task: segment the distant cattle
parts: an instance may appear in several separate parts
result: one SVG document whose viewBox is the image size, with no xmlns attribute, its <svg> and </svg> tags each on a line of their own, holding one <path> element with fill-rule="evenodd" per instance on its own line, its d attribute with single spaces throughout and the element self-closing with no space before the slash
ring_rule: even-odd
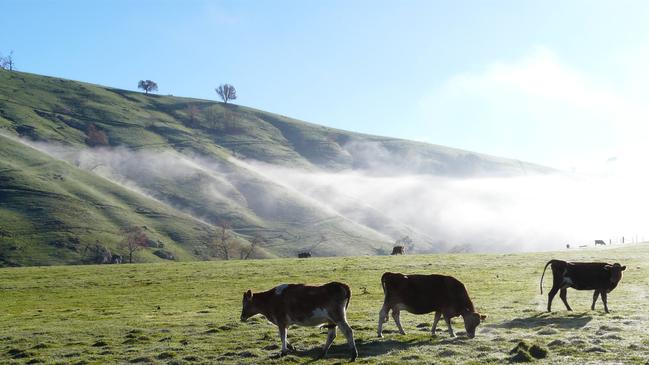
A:
<svg viewBox="0 0 649 365">
<path fill-rule="evenodd" d="M 309 252 L 300 252 L 302 253 L 298 253 L 298 258 L 308 258 L 312 257 L 311 253 Z"/>
<path fill-rule="evenodd" d="M 600 245 L 604 245 L 604 246 L 606 245 L 605 241 L 601 240 L 595 240 L 594 242 L 595 246 Z"/>
<path fill-rule="evenodd" d="M 391 255 L 403 255 L 404 253 L 404 246 L 394 246 L 392 251 Z"/>
<path fill-rule="evenodd" d="M 578 262 L 568 262 L 560 260 L 551 260 L 545 265 L 540 283 L 541 295 L 543 292 L 543 278 L 548 265 L 550 265 L 553 273 L 553 284 L 552 288 L 548 294 L 548 302 L 547 309 L 550 313 L 552 301 L 557 292 L 560 292 L 560 297 L 568 311 L 572 310 L 567 301 L 567 288 L 570 287 L 579 290 L 594 290 L 593 299 L 591 310 L 594 310 L 595 304 L 600 294 L 602 299 L 606 313 L 609 313 L 607 302 L 607 294 L 611 292 L 618 284 L 622 278 L 626 266 L 622 266 L 618 263 L 611 264 L 598 262 L 576 263 Z"/>
<path fill-rule="evenodd" d="M 290 346 L 287 339 L 287 328 L 293 324 L 305 326 L 321 326 L 328 328 L 328 334 L 326 342 L 320 357 L 324 357 L 336 336 L 336 327 L 340 328 L 346 338 L 351 350 L 351 361 L 355 360 L 358 354 L 353 336 L 353 332 L 346 319 L 346 312 L 351 296 L 351 290 L 345 283 L 333 282 L 320 286 L 309 286 L 301 284 L 283 284 L 267 291 L 253 294 L 250 289 L 244 293 L 241 320 L 245 321 L 250 317 L 257 314 L 262 314 L 271 322 L 278 326 L 282 343 L 281 356 L 286 355 Z"/>
<path fill-rule="evenodd" d="M 112 255 L 112 259 L 111 263 L 114 264 L 121 264 L 123 261 L 123 257 L 120 255 Z"/>
<path fill-rule="evenodd" d="M 379 313 L 378 336 L 382 337 L 383 324 L 388 321 L 388 314 L 391 309 L 392 316 L 401 334 L 406 334 L 400 322 L 400 309 L 415 314 L 424 314 L 436 312 L 431 332 L 435 335 L 437 323 L 443 314 L 450 336 L 455 337 L 451 324 L 451 318 L 462 315 L 468 338 L 474 338 L 476 328 L 486 316 L 481 315 L 475 311 L 473 304 L 464 285 L 458 280 L 450 276 L 438 275 L 407 275 L 387 272 L 382 275 L 381 282 L 384 293 L 384 304 Z"/>
</svg>

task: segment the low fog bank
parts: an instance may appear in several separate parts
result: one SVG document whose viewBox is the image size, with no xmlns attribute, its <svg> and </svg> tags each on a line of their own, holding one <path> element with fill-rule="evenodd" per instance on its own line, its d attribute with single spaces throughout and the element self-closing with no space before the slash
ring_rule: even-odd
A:
<svg viewBox="0 0 649 365">
<path fill-rule="evenodd" d="M 362 172 L 367 175 L 374 176 L 432 175 L 458 178 L 463 177 L 487 176 L 494 177 L 508 177 L 521 175 L 529 173 L 549 173 L 558 171 L 551 168 L 525 162 L 440 146 L 432 145 L 427 143 L 393 139 L 385 139 L 380 141 L 351 141 L 343 145 L 343 149 L 351 159 L 353 170 Z"/>
<path fill-rule="evenodd" d="M 169 192 L 169 185 L 188 193 L 198 191 L 205 205 L 189 212 L 201 219 L 209 220 L 210 209 L 228 210 L 238 206 L 251 207 L 250 194 L 244 196 L 239 189 L 242 173 L 247 170 L 275 185 L 284 186 L 286 194 L 320 207 L 322 215 L 336 214 L 395 240 L 404 232 L 412 232 L 416 252 L 446 251 L 503 252 L 565 249 L 567 243 L 574 247 L 600 240 L 618 242 L 624 235 L 627 242 L 642 239 L 647 235 L 642 217 L 649 198 L 646 189 L 648 180 L 641 177 L 620 178 L 618 174 L 587 176 L 560 174 L 525 175 L 509 177 L 471 177 L 455 178 L 434 176 L 429 174 L 385 173 L 383 165 L 376 170 L 368 169 L 371 163 L 366 163 L 363 169 L 336 172 L 312 171 L 284 167 L 248 160 L 229 159 L 233 165 L 204 158 L 187 156 L 175 152 L 137 151 L 121 148 L 79 149 L 53 144 L 22 140 L 27 144 L 60 159 L 173 205 L 184 198 L 184 192 Z M 265 216 L 287 215 L 287 205 L 280 207 L 268 189 L 254 198 L 264 202 Z"/>
<path fill-rule="evenodd" d="M 581 176 L 561 174 L 550 174 L 510 177 L 480 177 L 452 178 L 427 175 L 383 175 L 372 172 L 349 171 L 333 173 L 308 171 L 284 168 L 257 162 L 246 162 L 249 168 L 256 170 L 273 180 L 292 187 L 344 215 L 349 215 L 364 205 L 381 212 L 392 219 L 412 227 L 444 245 L 448 251 L 500 252 L 552 250 L 565 248 L 567 243 L 574 247 L 592 243 L 597 239 L 618 243 L 624 235 L 627 242 L 644 239 L 643 211 L 649 202 L 644 180 L 622 179 L 615 176 Z"/>
</svg>

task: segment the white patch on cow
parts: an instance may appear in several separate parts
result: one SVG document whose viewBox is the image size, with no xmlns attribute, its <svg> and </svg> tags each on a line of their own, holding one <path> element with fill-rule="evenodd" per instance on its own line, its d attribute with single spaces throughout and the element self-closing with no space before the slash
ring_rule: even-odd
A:
<svg viewBox="0 0 649 365">
<path fill-rule="evenodd" d="M 277 295 L 281 295 L 281 294 L 288 286 L 288 284 L 281 284 L 275 288 L 275 294 Z"/>
<path fill-rule="evenodd" d="M 330 322 L 329 314 L 327 310 L 323 308 L 315 308 L 309 317 L 299 322 L 289 317 L 289 322 L 304 326 L 318 326 Z"/>
</svg>

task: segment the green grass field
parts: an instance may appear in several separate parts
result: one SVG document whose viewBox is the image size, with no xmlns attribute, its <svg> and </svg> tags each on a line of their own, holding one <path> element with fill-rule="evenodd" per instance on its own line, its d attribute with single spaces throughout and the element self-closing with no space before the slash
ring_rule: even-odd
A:
<svg viewBox="0 0 649 365">
<path fill-rule="evenodd" d="M 293 327 L 289 331 L 289 339 L 296 347 L 296 352 L 278 359 L 279 341 L 275 327 L 259 316 L 244 323 L 239 321 L 242 293 L 249 288 L 260 292 L 282 283 L 323 283 L 334 280 L 349 283 L 353 292 L 347 318 L 354 329 L 359 352 L 359 363 L 377 364 L 426 363 L 430 364 L 485 363 L 500 364 L 511 360 L 509 352 L 520 341 L 538 345 L 548 351 L 546 360 L 531 360 L 540 363 L 585 364 L 614 363 L 645 364 L 649 356 L 648 310 L 649 288 L 649 245 L 643 244 L 611 249 L 574 250 L 559 253 L 423 255 L 419 256 L 286 259 L 121 265 L 13 268 L 0 269 L 0 363 L 32 364 L 37 363 L 82 364 L 118 363 L 191 364 L 224 364 L 311 363 L 326 340 L 325 329 Z M 464 336 L 462 321 L 457 317 L 453 322 L 458 337 L 450 340 L 442 323 L 437 337 L 432 338 L 429 333 L 432 315 L 403 314 L 401 318 L 408 335 L 397 335 L 393 321 L 387 323 L 383 339 L 376 338 L 377 314 L 383 301 L 379 278 L 384 271 L 411 273 L 440 273 L 454 275 L 465 283 L 479 311 L 489 316 L 471 341 Z M 610 314 L 605 314 L 600 302 L 595 311 L 589 310 L 592 292 L 569 291 L 568 299 L 575 312 L 567 312 L 557 296 L 552 314 L 545 313 L 546 296 L 539 294 L 539 281 L 543 265 L 550 259 L 618 261 L 628 266 L 621 284 L 609 296 Z M 339 363 L 347 361 L 348 353 L 343 336 L 339 335 L 326 358 L 315 363 Z M 552 281 L 545 279 L 546 294 Z"/>
</svg>

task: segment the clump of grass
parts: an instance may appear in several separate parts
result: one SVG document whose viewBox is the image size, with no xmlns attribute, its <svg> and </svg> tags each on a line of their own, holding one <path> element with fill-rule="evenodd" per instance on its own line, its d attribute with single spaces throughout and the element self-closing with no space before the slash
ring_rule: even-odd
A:
<svg viewBox="0 0 649 365">
<path fill-rule="evenodd" d="M 529 352 L 521 349 L 520 349 L 510 358 L 510 362 L 529 362 L 533 361 L 533 359 Z"/>
<path fill-rule="evenodd" d="M 9 356 L 15 359 L 18 359 L 28 357 L 30 354 L 23 350 L 15 348 L 8 350 L 7 353 Z"/>
<path fill-rule="evenodd" d="M 98 340 L 91 346 L 96 347 L 104 347 L 108 346 L 108 343 L 106 341 L 102 340 Z"/>
<path fill-rule="evenodd" d="M 535 359 L 542 359 L 548 357 L 548 350 L 536 344 L 531 345 L 524 341 L 520 341 L 511 351 L 510 349 L 510 354 L 513 355 L 510 359 L 511 362 L 529 362 Z"/>
<path fill-rule="evenodd" d="M 144 356 L 140 356 L 142 357 L 137 357 L 130 360 L 131 363 L 154 363 L 154 362 L 150 357 Z"/>
<path fill-rule="evenodd" d="M 548 354 L 548 350 L 542 347 L 535 344 L 529 348 L 529 352 L 533 357 L 537 359 L 541 359 L 546 358 Z"/>
<path fill-rule="evenodd" d="M 178 355 L 175 352 L 171 351 L 166 351 L 161 353 L 156 357 L 159 359 L 169 359 L 174 358 Z"/>
</svg>

